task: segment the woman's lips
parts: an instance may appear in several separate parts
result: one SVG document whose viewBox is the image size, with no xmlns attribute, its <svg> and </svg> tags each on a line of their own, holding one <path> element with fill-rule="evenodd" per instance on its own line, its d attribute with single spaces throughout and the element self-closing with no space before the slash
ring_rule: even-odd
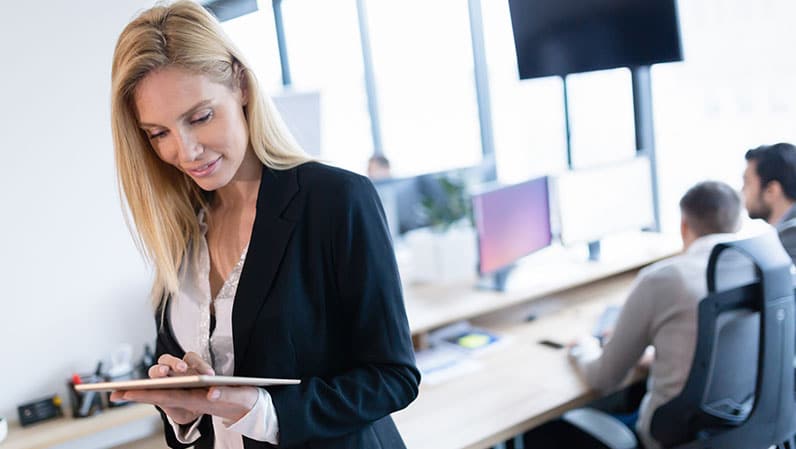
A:
<svg viewBox="0 0 796 449">
<path fill-rule="evenodd" d="M 221 157 L 220 157 L 204 165 L 194 169 L 189 169 L 188 171 L 192 176 L 197 177 L 204 177 L 210 175 L 215 169 L 217 167 Z"/>
</svg>

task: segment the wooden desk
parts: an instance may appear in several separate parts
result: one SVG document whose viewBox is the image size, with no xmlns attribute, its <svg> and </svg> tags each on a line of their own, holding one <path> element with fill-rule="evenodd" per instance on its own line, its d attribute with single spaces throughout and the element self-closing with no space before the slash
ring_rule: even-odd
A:
<svg viewBox="0 0 796 449">
<path fill-rule="evenodd" d="M 165 442 L 165 438 L 161 432 L 150 437 L 140 440 L 131 442 L 127 444 L 116 446 L 111 449 L 169 449 Z"/>
<path fill-rule="evenodd" d="M 608 304 L 621 304 L 636 273 L 626 273 L 557 295 L 558 299 L 568 302 L 568 307 L 532 322 L 492 328 L 510 339 L 505 346 L 478 357 L 484 368 L 473 373 L 436 385 L 421 385 L 419 397 L 406 409 L 392 415 L 409 449 L 477 449 L 490 447 L 561 414 L 565 411 L 585 404 L 595 397 L 571 367 L 564 351 L 549 348 L 538 344 L 541 339 L 548 339 L 565 343 L 579 336 L 589 333 L 595 321 Z"/>
<path fill-rule="evenodd" d="M 8 439 L 0 444 L 1 449 L 43 449 L 62 444 L 72 442 L 99 432 L 156 416 L 156 411 L 152 406 L 140 404 L 132 404 L 126 406 L 104 411 L 94 417 L 77 419 L 69 418 L 63 418 L 37 424 L 23 428 L 16 424 L 9 426 Z"/>
<path fill-rule="evenodd" d="M 498 326 L 495 330 L 511 337 L 507 346 L 481 358 L 486 368 L 467 376 L 437 386 L 421 385 L 419 398 L 407 408 L 394 416 L 409 449 L 441 449 L 486 448 L 543 422 L 569 409 L 585 404 L 593 397 L 571 369 L 563 352 L 537 345 L 544 338 L 562 342 L 587 333 L 607 303 L 621 303 L 637 268 L 677 253 L 680 247 L 679 239 L 656 234 L 620 235 L 603 242 L 603 258 L 599 263 L 585 260 L 585 253 L 559 252 L 551 258 L 530 258 L 513 275 L 506 292 L 477 291 L 473 282 L 443 286 L 411 286 L 404 291 L 411 332 L 416 336 L 450 323 L 496 313 L 542 298 L 553 296 L 566 305 L 560 312 L 541 318 L 531 324 Z M 0 443 L 0 449 L 41 449 L 72 441 L 98 432 L 155 416 L 154 408 L 146 405 L 133 405 L 106 412 L 90 419 L 63 419 L 26 428 L 12 427 L 7 441 Z M 149 447 L 160 447 L 159 436 L 146 440 Z"/>
</svg>

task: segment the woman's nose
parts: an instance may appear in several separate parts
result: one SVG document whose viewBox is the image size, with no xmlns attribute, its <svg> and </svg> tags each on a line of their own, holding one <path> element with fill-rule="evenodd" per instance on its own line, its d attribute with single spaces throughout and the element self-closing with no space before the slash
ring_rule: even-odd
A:
<svg viewBox="0 0 796 449">
<path fill-rule="evenodd" d="M 180 162 L 191 162 L 197 159 L 198 156 L 203 152 L 203 148 L 197 141 L 191 133 L 180 133 L 174 137 L 176 137 L 177 152 Z"/>
</svg>

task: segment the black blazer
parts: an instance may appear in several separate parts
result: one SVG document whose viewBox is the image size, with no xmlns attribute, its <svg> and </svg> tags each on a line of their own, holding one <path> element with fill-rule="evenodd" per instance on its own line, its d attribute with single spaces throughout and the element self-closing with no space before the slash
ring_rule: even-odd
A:
<svg viewBox="0 0 796 449">
<path fill-rule="evenodd" d="M 402 297 L 401 286 L 387 225 L 378 195 L 367 178 L 339 169 L 312 162 L 287 170 L 263 169 L 251 240 L 237 290 L 232 313 L 235 376 L 300 378 L 301 385 L 268 388 L 279 420 L 279 448 L 405 448 L 389 413 L 406 407 L 417 395 L 420 375 L 415 366 L 412 343 Z M 184 355 L 167 321 L 158 327 L 157 354 Z M 214 439 L 210 417 L 205 415 L 200 424 L 201 437 L 195 448 L 212 448 Z M 166 440 L 171 448 L 189 447 L 176 441 L 171 426 L 166 422 Z M 270 444 L 243 437 L 245 449 L 272 448 Z"/>
</svg>

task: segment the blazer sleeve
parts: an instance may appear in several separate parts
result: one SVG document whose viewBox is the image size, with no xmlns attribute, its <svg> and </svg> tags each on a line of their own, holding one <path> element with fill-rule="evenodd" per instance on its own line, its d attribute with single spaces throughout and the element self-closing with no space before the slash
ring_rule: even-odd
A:
<svg viewBox="0 0 796 449">
<path fill-rule="evenodd" d="M 329 225 L 333 226 L 332 249 L 336 288 L 346 328 L 350 330 L 347 343 L 352 364 L 347 370 L 327 378 L 313 377 L 296 386 L 272 389 L 271 393 L 277 413 L 279 425 L 279 445 L 289 447 L 311 440 L 332 438 L 349 433 L 405 407 L 417 396 L 420 374 L 415 365 L 414 354 L 401 289 L 401 285 L 389 232 L 378 195 L 368 179 L 360 176 L 347 177 L 342 188 L 334 192 L 335 198 Z"/>
</svg>

